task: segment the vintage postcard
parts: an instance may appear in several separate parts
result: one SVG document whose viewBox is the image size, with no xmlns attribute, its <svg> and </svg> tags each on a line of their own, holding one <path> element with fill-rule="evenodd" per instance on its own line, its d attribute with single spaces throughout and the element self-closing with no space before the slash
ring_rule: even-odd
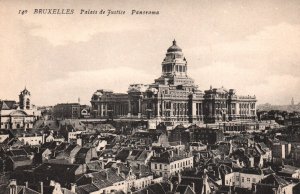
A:
<svg viewBox="0 0 300 194">
<path fill-rule="evenodd" d="M 170 193 L 179 194 L 240 194 L 300 194 L 300 13 L 300 0 L 192 0 L 188 1 L 172 0 L 74 0 L 0 0 L 0 193 L 61 193 L 98 194 L 123 193 L 164 194 Z"/>
</svg>

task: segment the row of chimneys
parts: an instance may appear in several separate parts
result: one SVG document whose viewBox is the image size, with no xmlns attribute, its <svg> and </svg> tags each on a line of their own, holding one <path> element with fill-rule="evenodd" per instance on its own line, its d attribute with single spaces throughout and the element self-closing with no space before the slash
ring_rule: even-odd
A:
<svg viewBox="0 0 300 194">
<path fill-rule="evenodd" d="M 11 179 L 9 185 L 9 194 L 17 194 L 17 183 L 16 179 Z M 76 185 L 77 186 L 75 183 L 71 183 L 71 189 L 70 187 L 71 192 L 75 193 L 76 189 Z M 44 193 L 43 189 L 44 191 L 44 187 L 43 182 L 40 182 L 40 193 L 42 194 Z M 55 181 L 51 180 L 50 182 L 50 186 L 54 186 L 55 185 Z M 25 188 L 28 188 L 28 182 L 25 182 Z"/>
<path fill-rule="evenodd" d="M 16 179 L 11 179 L 9 185 L 9 194 L 17 194 L 17 183 Z M 43 182 L 40 182 L 40 193 L 43 194 Z M 25 182 L 25 187 L 28 188 L 28 182 Z"/>
</svg>

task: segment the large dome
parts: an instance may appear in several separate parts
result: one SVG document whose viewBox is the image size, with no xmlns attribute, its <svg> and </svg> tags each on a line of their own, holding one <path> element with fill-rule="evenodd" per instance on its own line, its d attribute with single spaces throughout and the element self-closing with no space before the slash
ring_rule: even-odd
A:
<svg viewBox="0 0 300 194">
<path fill-rule="evenodd" d="M 167 52 L 182 52 L 182 49 L 181 48 L 177 46 L 176 41 L 174 38 L 173 45 L 172 46 L 168 48 Z"/>
</svg>

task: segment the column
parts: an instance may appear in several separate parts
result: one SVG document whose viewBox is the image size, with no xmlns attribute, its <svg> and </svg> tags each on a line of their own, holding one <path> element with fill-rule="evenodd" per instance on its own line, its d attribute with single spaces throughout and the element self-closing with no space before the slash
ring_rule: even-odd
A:
<svg viewBox="0 0 300 194">
<path fill-rule="evenodd" d="M 165 116 L 164 111 L 165 102 L 163 101 L 162 100 L 161 107 L 161 116 Z"/>
<path fill-rule="evenodd" d="M 141 118 L 141 99 L 139 96 L 138 103 L 138 118 Z"/>
<path fill-rule="evenodd" d="M 100 104 L 98 104 L 97 107 L 97 115 L 95 116 L 100 116 L 100 110 L 101 112 Z"/>
<path fill-rule="evenodd" d="M 129 98 L 128 103 L 128 115 L 126 116 L 131 117 L 131 102 Z"/>
<path fill-rule="evenodd" d="M 103 117 L 103 104 L 101 102 L 101 108 L 100 112 L 101 112 L 100 116 Z"/>
<path fill-rule="evenodd" d="M 192 102 L 192 109 L 191 114 L 192 112 L 192 117 L 195 117 L 197 114 L 196 115 L 197 106 L 196 108 L 197 104 L 197 103 L 193 101 Z M 198 113 L 199 115 L 199 106 L 198 108 Z"/>
<path fill-rule="evenodd" d="M 158 116 L 156 117 L 160 117 L 160 103 L 158 101 L 156 105 L 157 106 L 156 111 L 157 111 L 156 115 Z"/>
</svg>

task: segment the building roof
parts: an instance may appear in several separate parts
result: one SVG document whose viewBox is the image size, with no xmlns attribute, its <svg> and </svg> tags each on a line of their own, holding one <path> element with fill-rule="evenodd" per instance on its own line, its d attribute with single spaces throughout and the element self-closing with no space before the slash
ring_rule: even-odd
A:
<svg viewBox="0 0 300 194">
<path fill-rule="evenodd" d="M 83 185 L 76 187 L 76 190 L 75 190 L 77 194 L 88 194 L 99 190 L 98 187 L 93 184 L 85 184 L 87 185 Z"/>
<path fill-rule="evenodd" d="M 100 171 L 87 174 L 85 174 L 80 178 L 76 181 L 80 184 L 81 181 L 85 182 L 89 181 L 91 183 L 88 185 L 93 185 L 92 188 L 93 186 L 97 187 L 98 190 L 111 186 L 115 183 L 124 181 L 125 179 L 118 175 L 115 170 L 111 169 L 107 169 Z"/>
<path fill-rule="evenodd" d="M 76 169 L 77 170 L 80 165 L 74 164 L 64 164 L 48 163 L 44 163 L 42 164 L 36 168 L 34 170 L 35 173 L 46 174 L 54 174 L 58 175 L 63 174 L 75 174 Z"/>
<path fill-rule="evenodd" d="M 22 155 L 25 156 L 29 154 L 24 150 L 26 149 L 13 149 L 9 151 L 8 154 L 12 156 L 20 156 Z"/>
<path fill-rule="evenodd" d="M 173 155 L 172 157 L 172 153 L 171 153 L 167 151 L 163 152 L 165 153 L 162 153 L 158 156 L 154 156 L 151 158 L 151 162 L 162 163 L 170 164 L 172 162 L 184 159 L 190 157 L 192 156 L 180 154 L 175 153 L 175 151 L 173 151 Z"/>
<path fill-rule="evenodd" d="M 193 194 L 194 193 L 189 185 L 178 185 L 177 190 L 176 188 L 176 193 L 183 194 Z"/>
<path fill-rule="evenodd" d="M 279 172 L 279 173 L 288 174 L 292 175 L 292 174 L 296 173 L 297 169 L 298 170 L 300 169 L 294 166 L 288 165 L 284 165 L 284 166 Z"/>
<path fill-rule="evenodd" d="M 3 100 L 5 101 L 0 101 L 0 110 L 6 110 L 15 109 L 16 107 L 16 103 L 17 105 L 16 101 L 12 100 Z"/>
<path fill-rule="evenodd" d="M 30 95 L 29 89 L 28 91 L 26 87 L 25 87 L 23 91 L 21 91 L 20 95 Z"/>
<path fill-rule="evenodd" d="M 260 183 L 265 184 L 277 186 L 285 186 L 289 184 L 289 182 L 288 182 L 282 178 L 276 175 L 272 174 L 271 174 L 260 181 L 262 182 Z"/>
<path fill-rule="evenodd" d="M 167 52 L 182 52 L 182 49 L 181 48 L 177 46 L 176 40 L 174 38 L 172 46 L 168 48 Z"/>
<path fill-rule="evenodd" d="M 98 171 L 103 170 L 101 162 L 97 160 L 93 161 L 90 161 L 90 162 L 86 164 L 88 170 L 94 171 Z"/>
<path fill-rule="evenodd" d="M 22 156 L 11 156 L 10 159 L 14 162 L 18 162 L 23 163 L 21 162 L 26 162 L 27 165 L 28 161 L 30 164 L 30 160 L 32 163 L 32 158 L 30 156 L 26 156 L 20 155 Z"/>
<path fill-rule="evenodd" d="M 152 184 L 145 188 L 141 190 L 134 192 L 132 193 L 135 194 L 165 194 L 167 193 L 164 188 L 162 184 L 160 183 L 154 183 L 156 184 Z"/>
</svg>

